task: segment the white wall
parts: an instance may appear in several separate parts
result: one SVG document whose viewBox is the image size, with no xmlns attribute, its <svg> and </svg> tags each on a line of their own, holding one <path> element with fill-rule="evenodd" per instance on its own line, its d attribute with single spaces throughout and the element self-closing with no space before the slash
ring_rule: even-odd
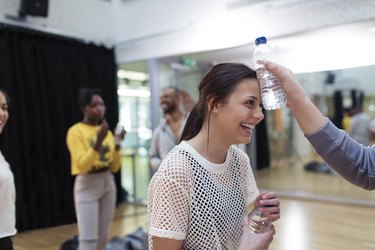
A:
<svg viewBox="0 0 375 250">
<path fill-rule="evenodd" d="M 281 37 L 324 27 L 363 20 L 375 17 L 375 1 L 369 0 L 358 1 L 354 0 L 339 0 L 321 1 L 291 0 L 261 1 L 257 4 L 244 6 L 237 8 L 229 7 L 234 3 L 244 3 L 252 1 L 216 0 L 197 0 L 185 1 L 163 0 L 144 0 L 142 1 L 126 1 L 120 5 L 118 12 L 124 14 L 120 17 L 117 13 L 117 25 L 121 25 L 122 33 L 117 33 L 116 51 L 118 63 L 123 63 L 147 59 L 154 57 L 160 57 L 233 47 L 253 43 L 253 38 L 263 35 L 272 38 Z M 138 27 L 135 21 L 135 14 L 139 14 L 138 19 L 142 19 Z M 142 13 L 138 12 L 141 7 Z"/>
<path fill-rule="evenodd" d="M 334 25 L 368 19 L 375 18 L 375 0 L 316 0 L 312 1 L 302 0 L 247 1 L 239 0 L 193 0 L 187 1 L 165 0 L 49 0 L 49 14 L 47 18 L 28 16 L 25 25 L 55 33 L 64 33 L 78 38 L 116 46 L 117 62 L 122 63 L 136 61 L 149 58 L 159 57 L 232 47 L 247 44 L 253 41 L 254 37 L 261 35 L 274 38 Z M 0 21 L 11 22 L 4 17 L 5 13 L 17 16 L 20 0 L 1 0 L 0 5 Z"/>
<path fill-rule="evenodd" d="M 56 33 L 98 43 L 104 44 L 110 46 L 114 44 L 115 30 L 117 28 L 115 24 L 115 19 L 113 15 L 113 5 L 110 1 L 98 0 L 49 0 L 48 18 L 27 16 L 26 21 L 22 22 L 15 22 L 8 19 L 4 16 L 7 15 L 18 16 L 18 12 L 20 5 L 20 0 L 0 0 L 0 22 L 12 23 L 45 31 L 47 32 Z"/>
</svg>

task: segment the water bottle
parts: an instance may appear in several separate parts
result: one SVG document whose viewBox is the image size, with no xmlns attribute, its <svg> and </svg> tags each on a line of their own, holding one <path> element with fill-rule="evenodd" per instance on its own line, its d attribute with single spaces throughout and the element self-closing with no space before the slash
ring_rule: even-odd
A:
<svg viewBox="0 0 375 250">
<path fill-rule="evenodd" d="M 271 229 L 272 225 L 272 221 L 265 215 L 261 212 L 259 208 L 256 208 L 250 213 L 248 215 L 249 228 L 252 233 L 263 233 Z"/>
<path fill-rule="evenodd" d="M 257 78 L 260 83 L 261 93 L 262 102 L 265 109 L 269 110 L 273 110 L 285 107 L 286 105 L 286 96 L 279 79 L 264 68 L 264 65 L 258 63 L 258 60 L 264 60 L 274 62 L 276 62 L 275 57 L 275 53 L 273 49 L 267 44 L 267 39 L 264 37 L 260 37 L 255 40 L 256 47 L 254 51 L 253 56 Z"/>
</svg>

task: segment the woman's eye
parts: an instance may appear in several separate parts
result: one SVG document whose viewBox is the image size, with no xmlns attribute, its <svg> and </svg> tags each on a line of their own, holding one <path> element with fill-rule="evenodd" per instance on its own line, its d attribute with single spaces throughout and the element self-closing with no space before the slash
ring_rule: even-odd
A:
<svg viewBox="0 0 375 250">
<path fill-rule="evenodd" d="M 248 103 L 247 104 L 251 106 L 254 106 L 255 104 L 255 100 L 250 100 L 246 102 Z"/>
</svg>

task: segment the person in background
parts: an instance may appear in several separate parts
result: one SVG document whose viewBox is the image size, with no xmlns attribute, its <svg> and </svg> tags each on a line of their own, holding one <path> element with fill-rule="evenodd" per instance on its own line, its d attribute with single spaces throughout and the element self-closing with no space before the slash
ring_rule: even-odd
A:
<svg viewBox="0 0 375 250">
<path fill-rule="evenodd" d="M 13 250 L 13 245 L 11 237 L 15 235 L 17 232 L 15 225 L 16 225 L 15 203 L 16 198 L 14 181 L 14 177 L 9 165 L 0 151 L 0 219 L 0 250 Z M 2 90 L 0 90 L 0 132 L 1 134 L 7 122 L 9 117 L 8 109 L 8 105 L 9 99 L 6 93 Z"/>
<path fill-rule="evenodd" d="M 347 108 L 345 109 L 344 109 L 343 113 L 342 126 L 343 130 L 347 132 L 348 134 L 349 132 L 352 118 L 351 109 Z"/>
<path fill-rule="evenodd" d="M 354 107 L 352 113 L 351 122 L 349 132 L 348 134 L 355 140 L 359 143 L 365 146 L 370 146 L 371 134 L 370 128 L 371 120 L 369 116 L 369 115 L 364 112 L 363 111 L 361 107 Z"/>
<path fill-rule="evenodd" d="M 160 95 L 160 106 L 164 114 L 164 118 L 158 126 L 154 130 L 149 153 L 150 163 L 152 174 L 157 171 L 162 160 L 166 155 L 178 142 L 186 120 L 186 116 L 184 111 L 180 108 L 180 102 L 179 89 L 175 87 L 166 87 L 161 90 Z"/>
<path fill-rule="evenodd" d="M 319 110 L 305 94 L 299 83 L 295 79 L 293 73 L 287 68 L 276 63 L 262 61 L 267 70 L 274 74 L 280 79 L 287 97 L 287 104 L 305 135 L 316 151 L 334 170 L 348 181 L 355 185 L 368 190 L 375 190 L 375 147 L 367 147 L 357 142 L 342 130 L 338 129 L 329 119 L 322 114 Z"/>
<path fill-rule="evenodd" d="M 150 249 L 159 250 L 192 249 L 218 249 L 257 250 L 267 249 L 272 240 L 275 233 L 274 228 L 262 234 L 251 234 L 246 218 L 248 206 L 252 204 L 257 208 L 261 206 L 263 213 L 273 221 L 280 218 L 279 200 L 274 192 L 259 193 L 250 164 L 248 155 L 235 145 L 249 143 L 251 136 L 256 125 L 264 118 L 260 96 L 259 82 L 256 78 L 256 73 L 245 65 L 233 63 L 223 63 L 215 66 L 205 75 L 199 86 L 199 100 L 189 115 L 179 144 L 173 148 L 163 160 L 158 170 L 151 180 L 148 190 L 148 209 L 149 243 Z"/>
<path fill-rule="evenodd" d="M 83 114 L 83 120 L 69 128 L 67 135 L 67 145 L 70 153 L 71 161 L 71 174 L 76 176 L 74 186 L 74 197 L 79 235 L 79 250 L 105 250 L 107 244 L 108 236 L 115 208 L 116 196 L 116 188 L 113 174 L 120 170 L 120 144 L 125 135 L 125 129 L 114 136 L 110 130 L 105 118 L 106 107 L 98 89 L 81 89 L 78 98 L 78 102 Z"/>
<path fill-rule="evenodd" d="M 179 93 L 181 99 L 181 103 L 184 110 L 184 112 L 189 113 L 192 109 L 194 107 L 195 103 L 190 94 L 190 93 L 184 90 L 180 90 Z"/>
</svg>

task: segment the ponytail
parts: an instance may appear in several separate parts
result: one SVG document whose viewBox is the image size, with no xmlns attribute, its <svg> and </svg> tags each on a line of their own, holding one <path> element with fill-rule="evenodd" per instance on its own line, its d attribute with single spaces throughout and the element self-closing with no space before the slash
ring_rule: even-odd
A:
<svg viewBox="0 0 375 250">
<path fill-rule="evenodd" d="M 193 108 L 189 114 L 182 133 L 180 138 L 180 142 L 184 140 L 188 140 L 194 137 L 198 134 L 201 129 L 203 125 L 204 117 L 203 105 L 200 105 L 198 102 Z"/>
</svg>

